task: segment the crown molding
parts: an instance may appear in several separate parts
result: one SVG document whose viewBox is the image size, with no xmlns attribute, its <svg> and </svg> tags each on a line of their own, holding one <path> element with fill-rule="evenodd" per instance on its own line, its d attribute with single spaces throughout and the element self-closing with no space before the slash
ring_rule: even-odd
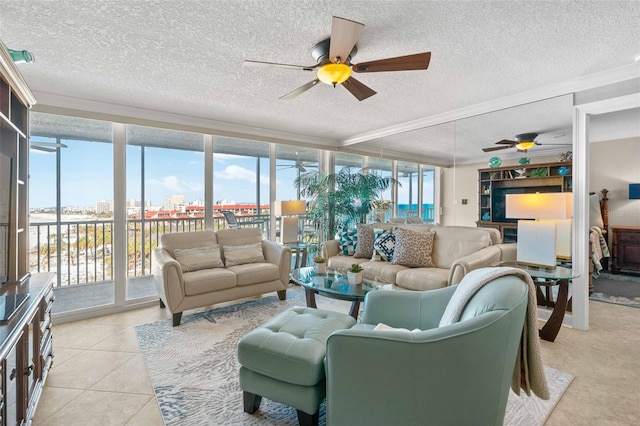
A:
<svg viewBox="0 0 640 426">
<path fill-rule="evenodd" d="M 36 91 L 39 102 L 34 111 L 39 112 L 74 116 L 84 118 L 162 128 L 236 138 L 249 139 L 275 143 L 302 145 L 321 149 L 334 148 L 338 147 L 338 141 L 293 133 L 243 125 L 197 117 L 114 104 Z"/>
<path fill-rule="evenodd" d="M 350 137 L 339 142 L 340 146 L 344 147 L 362 142 L 415 130 L 422 128 L 450 122 L 474 116 L 555 97 L 629 80 L 636 79 L 640 76 L 640 63 L 634 63 L 630 65 L 577 78 L 573 80 L 555 84 L 513 95 L 439 114 L 379 129 Z"/>
</svg>

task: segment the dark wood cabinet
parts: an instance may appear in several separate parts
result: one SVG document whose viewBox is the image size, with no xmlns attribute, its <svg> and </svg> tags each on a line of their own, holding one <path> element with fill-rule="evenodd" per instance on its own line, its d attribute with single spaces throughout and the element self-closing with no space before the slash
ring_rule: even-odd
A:
<svg viewBox="0 0 640 426">
<path fill-rule="evenodd" d="M 619 273 L 636 275 L 640 275 L 640 226 L 615 226 L 610 228 L 612 236 L 611 252 L 612 258 L 612 263 L 611 267 L 612 273 Z"/>
<path fill-rule="evenodd" d="M 0 297 L 14 297 L 18 295 L 28 295 L 7 320 L 0 322 L 0 380 L 1 384 L 0 401 L 0 426 L 30 424 L 35 412 L 46 378 L 54 357 L 51 326 L 51 310 L 54 299 L 53 284 L 55 273 L 42 273 L 31 276 L 21 283 L 9 283 L 4 285 Z"/>
</svg>

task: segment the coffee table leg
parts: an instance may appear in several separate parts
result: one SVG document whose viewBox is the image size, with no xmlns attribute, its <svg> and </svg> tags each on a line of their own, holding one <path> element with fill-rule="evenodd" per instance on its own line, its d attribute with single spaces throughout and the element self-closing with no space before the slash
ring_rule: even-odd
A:
<svg viewBox="0 0 640 426">
<path fill-rule="evenodd" d="M 358 301 L 353 301 L 352 304 L 349 314 L 355 319 L 357 320 L 358 318 L 360 302 Z"/>
<path fill-rule="evenodd" d="M 558 297 L 551 315 L 539 333 L 540 338 L 552 342 L 554 341 L 561 327 L 566 310 L 568 301 L 568 280 L 561 280 L 559 283 Z"/>
<path fill-rule="evenodd" d="M 317 308 L 316 302 L 315 299 L 315 292 L 307 288 L 305 288 L 305 292 L 307 307 L 316 308 Z"/>
</svg>

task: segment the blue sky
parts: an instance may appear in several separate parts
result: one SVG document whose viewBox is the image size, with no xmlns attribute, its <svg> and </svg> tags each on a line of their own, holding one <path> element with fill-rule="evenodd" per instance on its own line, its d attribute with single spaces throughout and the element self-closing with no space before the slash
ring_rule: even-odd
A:
<svg viewBox="0 0 640 426">
<path fill-rule="evenodd" d="M 68 148 L 61 148 L 61 206 L 93 206 L 97 200 L 113 200 L 113 153 L 111 144 L 95 142 L 64 140 Z M 162 205 L 165 195 L 184 195 L 186 203 L 204 199 L 204 154 L 200 152 L 154 148 L 145 148 L 145 197 L 153 205 Z M 256 181 L 260 179 L 261 203 L 267 204 L 269 200 L 269 159 L 261 159 L 260 177 L 256 173 L 256 158 L 214 153 L 214 201 L 225 200 L 253 203 L 256 196 Z M 56 203 L 55 154 L 31 150 L 30 161 L 30 208 L 54 207 Z M 127 146 L 127 182 L 126 199 L 141 200 L 140 146 Z M 297 175 L 295 168 L 278 168 L 276 178 L 276 200 L 289 200 L 297 197 L 293 182 Z M 408 203 L 408 183 L 399 189 L 399 204 Z M 433 184 L 425 181 L 425 188 L 432 189 L 424 194 L 433 197 Z M 293 164 L 293 161 L 278 160 L 276 164 Z M 53 141 L 41 138 L 32 138 L 33 141 Z M 417 185 L 414 180 L 414 204 Z"/>
</svg>

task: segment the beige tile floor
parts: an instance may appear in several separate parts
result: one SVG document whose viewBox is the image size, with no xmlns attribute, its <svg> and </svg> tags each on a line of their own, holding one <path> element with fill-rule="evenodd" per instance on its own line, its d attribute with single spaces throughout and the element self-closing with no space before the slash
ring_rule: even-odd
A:
<svg viewBox="0 0 640 426">
<path fill-rule="evenodd" d="M 34 425 L 142 425 L 147 426 L 164 425 L 149 381 L 134 331 L 134 326 L 167 318 L 170 313 L 156 306 L 135 311 L 54 326 L 54 346 L 56 355 L 53 367 L 50 371 L 34 420 Z M 576 377 L 548 420 L 546 425 L 640 425 L 640 309 L 590 301 L 591 330 L 585 332 L 563 327 L 554 343 L 541 341 L 544 364 L 571 374 Z"/>
</svg>

